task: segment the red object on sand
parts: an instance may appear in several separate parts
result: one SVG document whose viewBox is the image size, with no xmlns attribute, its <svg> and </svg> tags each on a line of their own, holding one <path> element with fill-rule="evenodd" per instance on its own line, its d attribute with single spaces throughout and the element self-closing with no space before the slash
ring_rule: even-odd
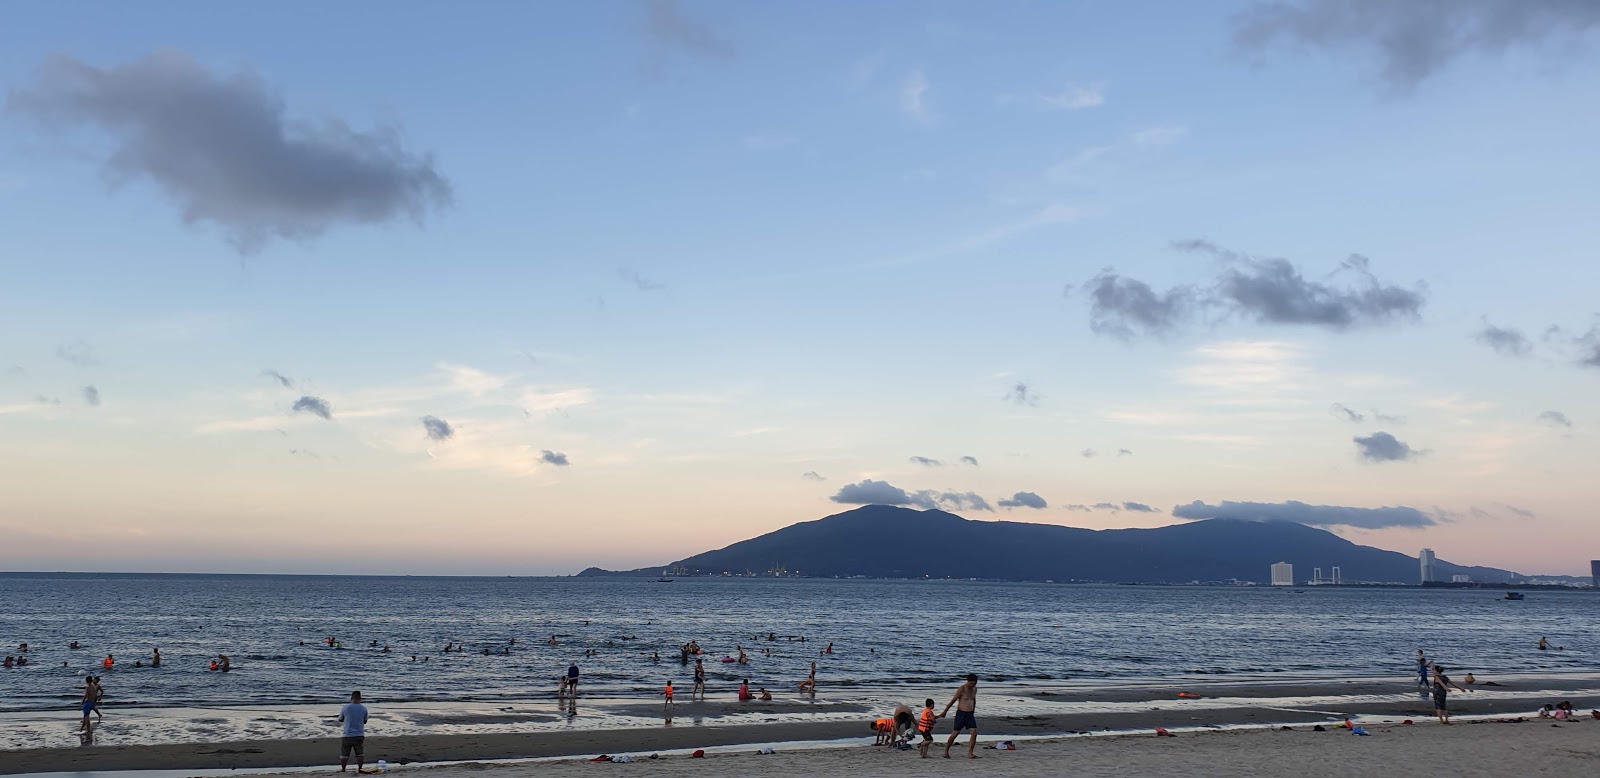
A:
<svg viewBox="0 0 1600 778">
<path fill-rule="evenodd" d="M 1177 695 L 1178 698 L 1187 699 L 1199 699 L 1201 695 L 1195 693 L 1189 692 L 1179 692 Z"/>
<path fill-rule="evenodd" d="M 1402 722 L 1405 725 L 1411 725 L 1415 722 L 1409 719 L 1407 719 Z"/>
<path fill-rule="evenodd" d="M 1171 733 L 1163 727 L 1156 727 L 1156 735 L 1164 737 L 1177 737 Z"/>
<path fill-rule="evenodd" d="M 698 749 L 692 753 L 691 758 L 701 758 L 705 757 L 705 751 L 702 749 Z"/>
</svg>

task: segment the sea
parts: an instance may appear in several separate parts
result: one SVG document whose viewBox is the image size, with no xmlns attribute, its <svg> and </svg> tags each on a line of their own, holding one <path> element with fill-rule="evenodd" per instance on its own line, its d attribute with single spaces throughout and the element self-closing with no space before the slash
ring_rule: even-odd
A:
<svg viewBox="0 0 1600 778">
<path fill-rule="evenodd" d="M 1411 588 L 1128 586 L 925 580 L 543 578 L 85 574 L 0 574 L 0 653 L 18 655 L 17 645 L 28 642 L 28 666 L 0 671 L 0 714 L 19 722 L 60 714 L 71 723 L 86 674 L 104 675 L 108 710 L 160 709 L 175 719 L 211 710 L 221 722 L 248 710 L 256 721 L 273 721 L 271 714 L 335 705 L 357 688 L 376 705 L 444 712 L 504 710 L 555 697 L 558 676 L 572 663 L 579 664 L 586 698 L 653 701 L 666 680 L 687 690 L 693 669 L 681 663 L 679 646 L 693 639 L 703 648 L 712 687 L 724 694 L 742 680 L 787 696 L 817 661 L 818 697 L 838 703 L 948 692 L 967 672 L 1021 697 L 1033 690 L 1148 682 L 1412 678 L 1417 648 L 1453 670 L 1485 676 L 1593 671 L 1600 656 L 1593 627 L 1600 622 L 1600 591 L 1535 591 L 1521 601 L 1505 601 L 1503 591 Z M 221 653 L 231 657 L 231 672 L 211 672 L 210 661 Z M 750 663 L 723 662 L 742 646 Z M 1561 650 L 1533 650 L 1541 635 Z M 107 654 L 116 656 L 114 670 L 101 672 Z M 161 667 L 144 666 L 158 647 Z M 0 737 L 0 748 L 27 745 Z"/>
</svg>

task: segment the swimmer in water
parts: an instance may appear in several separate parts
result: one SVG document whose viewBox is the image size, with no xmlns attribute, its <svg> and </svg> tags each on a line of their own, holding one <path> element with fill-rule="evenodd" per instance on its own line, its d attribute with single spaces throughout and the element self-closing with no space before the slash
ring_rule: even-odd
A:
<svg viewBox="0 0 1600 778">
<path fill-rule="evenodd" d="M 1537 645 L 1537 649 L 1543 651 L 1549 648 L 1547 638 L 1542 636 L 1539 640 Z"/>
</svg>

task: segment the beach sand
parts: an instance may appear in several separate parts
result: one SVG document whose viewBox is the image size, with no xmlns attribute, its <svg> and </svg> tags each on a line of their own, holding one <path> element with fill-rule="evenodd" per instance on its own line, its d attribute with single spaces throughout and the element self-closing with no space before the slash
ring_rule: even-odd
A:
<svg viewBox="0 0 1600 778">
<path fill-rule="evenodd" d="M 1370 736 L 1362 737 L 1338 728 L 1319 733 L 1309 729 L 1187 732 L 1168 738 L 1147 734 L 1020 741 L 1016 751 L 978 750 L 979 760 L 968 760 L 957 750 L 949 760 L 940 758 L 937 745 L 927 760 L 915 753 L 865 746 L 783 751 L 767 756 L 748 751 L 713 753 L 700 760 L 675 752 L 650 761 L 647 752 L 633 751 L 633 764 L 596 764 L 585 761 L 400 767 L 390 773 L 426 778 L 538 778 L 548 776 L 622 774 L 656 778 L 687 777 L 870 776 L 1001 775 L 1025 778 L 1051 776 L 1335 776 L 1444 775 L 1470 777 L 1589 775 L 1600 765 L 1600 720 L 1554 725 L 1533 718 L 1517 723 L 1463 722 L 1447 727 L 1430 723 L 1367 726 Z"/>
</svg>

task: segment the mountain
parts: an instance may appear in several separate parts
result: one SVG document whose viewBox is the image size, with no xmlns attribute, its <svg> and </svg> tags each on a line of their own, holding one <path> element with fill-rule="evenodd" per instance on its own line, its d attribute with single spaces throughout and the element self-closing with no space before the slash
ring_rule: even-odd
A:
<svg viewBox="0 0 1600 778">
<path fill-rule="evenodd" d="M 1148 529 L 1091 530 L 1053 525 L 1003 521 L 974 521 L 943 511 L 872 505 L 798 524 L 662 566 L 619 572 L 590 568 L 579 575 L 654 575 L 667 568 L 684 567 L 691 575 L 763 573 L 778 566 L 808 577 L 880 577 L 1176 583 L 1228 580 L 1268 582 L 1272 563 L 1291 562 L 1297 581 L 1308 580 L 1317 566 L 1329 577 L 1332 567 L 1340 566 L 1343 581 L 1418 583 L 1420 563 L 1416 557 L 1353 543 L 1329 532 L 1299 524 L 1219 518 Z M 1473 581 L 1503 582 L 1520 576 L 1496 568 L 1460 566 L 1437 560 L 1438 575 L 1468 574 Z"/>
</svg>

